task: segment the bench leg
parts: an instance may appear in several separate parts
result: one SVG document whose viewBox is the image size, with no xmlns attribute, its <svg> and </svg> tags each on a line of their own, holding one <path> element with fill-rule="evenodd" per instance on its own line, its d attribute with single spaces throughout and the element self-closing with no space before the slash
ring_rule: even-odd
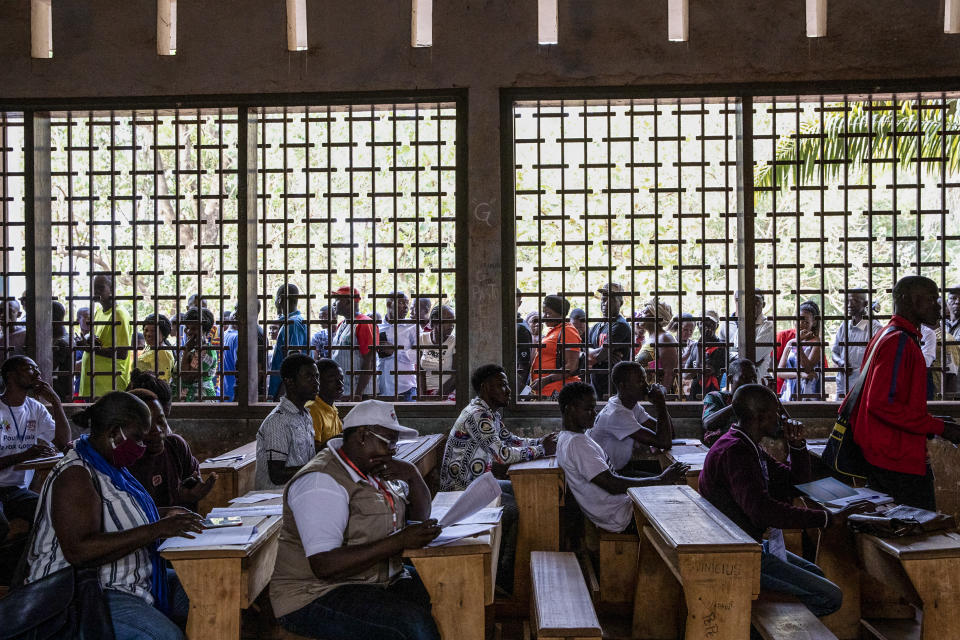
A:
<svg viewBox="0 0 960 640">
<path fill-rule="evenodd" d="M 634 599 L 634 608 L 632 628 L 632 638 L 647 640 L 675 640 L 679 634 L 679 621 L 677 613 L 682 605 L 682 595 L 679 583 L 646 536 L 641 535 L 639 544 L 638 567 Z"/>
<path fill-rule="evenodd" d="M 698 640 L 704 638 L 715 640 L 742 640 L 749 637 L 752 602 L 759 593 L 759 555 L 755 553 L 721 554 L 680 554 L 679 565 L 687 611 L 685 640 Z"/>
<path fill-rule="evenodd" d="M 853 533 L 844 527 L 830 527 L 821 532 L 819 551 L 817 557 L 817 563 L 827 578 L 841 589 L 843 596 L 841 608 L 836 612 L 821 619 L 825 626 L 841 640 L 855 640 L 860 637 L 861 591 L 860 569 Z"/>
<path fill-rule="evenodd" d="M 960 637 L 960 620 L 956 612 L 956 606 L 960 599 L 960 558 L 937 558 L 918 560 L 904 560 L 903 565 L 923 603 L 922 640 L 938 640 Z"/>
<path fill-rule="evenodd" d="M 560 487 L 557 477 L 551 474 L 522 474 L 510 476 L 518 509 L 518 522 L 517 545 L 514 563 L 514 598 L 522 603 L 530 598 L 530 551 L 559 551 L 559 505 Z"/>
<path fill-rule="evenodd" d="M 172 565 L 189 599 L 189 611 L 186 634 L 190 640 L 235 640 L 240 637 L 241 608 L 245 595 L 242 588 L 241 562 L 236 558 L 173 560 Z"/>
<path fill-rule="evenodd" d="M 489 562 L 490 554 L 473 554 L 473 555 L 426 557 L 412 558 L 413 563 L 431 598 L 433 616 L 444 640 L 484 640 L 485 632 L 485 572 L 484 563 Z"/>
</svg>

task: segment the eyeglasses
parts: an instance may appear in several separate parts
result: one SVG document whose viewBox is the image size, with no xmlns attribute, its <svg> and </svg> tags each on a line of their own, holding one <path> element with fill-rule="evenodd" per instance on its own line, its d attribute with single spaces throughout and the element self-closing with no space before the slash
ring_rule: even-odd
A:
<svg viewBox="0 0 960 640">
<path fill-rule="evenodd" d="M 371 435 L 385 443 L 391 447 L 395 447 L 397 443 L 396 440 L 389 438 L 380 435 L 368 428 L 367 433 Z"/>
</svg>

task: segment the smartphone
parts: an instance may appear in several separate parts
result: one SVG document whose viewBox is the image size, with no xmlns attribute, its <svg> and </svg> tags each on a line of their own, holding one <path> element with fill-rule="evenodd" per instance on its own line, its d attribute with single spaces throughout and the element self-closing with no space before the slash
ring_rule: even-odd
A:
<svg viewBox="0 0 960 640">
<path fill-rule="evenodd" d="M 202 525 L 206 529 L 227 527 L 234 526 L 238 526 L 242 525 L 242 518 L 239 516 L 219 516 L 211 517 L 209 516 L 203 520 Z"/>
</svg>

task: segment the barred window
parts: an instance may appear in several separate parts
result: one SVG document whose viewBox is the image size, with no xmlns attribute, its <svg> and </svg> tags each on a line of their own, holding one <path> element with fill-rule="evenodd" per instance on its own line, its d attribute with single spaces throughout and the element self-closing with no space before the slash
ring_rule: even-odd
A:
<svg viewBox="0 0 960 640">
<path fill-rule="evenodd" d="M 25 179 L 24 122 L 22 113 L 10 112 L 0 112 L 0 202 L 2 206 L 0 257 L 0 362 L 10 355 L 24 352 L 26 333 L 25 311 L 20 299 L 26 292 L 26 272 L 24 248 L 25 240 Z"/>
<path fill-rule="evenodd" d="M 947 292 L 960 284 L 956 260 L 960 237 L 952 232 L 960 221 L 957 204 L 960 200 L 958 103 L 955 95 L 940 93 L 784 96 L 755 100 L 755 143 L 757 288 L 764 296 L 766 321 L 776 333 L 768 331 L 762 348 L 758 330 L 758 355 L 768 353 L 784 399 L 825 399 L 844 394 L 854 382 L 868 341 L 893 314 L 892 285 L 905 275 L 919 274 L 930 278 L 939 285 L 944 302 L 954 301 L 954 312 L 946 308 L 940 326 L 924 328 L 924 349 L 929 369 L 929 398 L 956 398 L 960 299 Z"/>
<path fill-rule="evenodd" d="M 171 383 L 176 401 L 197 401 L 224 398 L 226 378 L 220 346 L 226 311 L 237 290 L 237 113 L 235 109 L 68 112 L 51 114 L 53 290 L 55 299 L 65 307 L 80 371 L 77 392 L 82 399 L 102 395 L 108 390 L 125 388 L 134 369 L 148 370 Z"/>
<path fill-rule="evenodd" d="M 716 333 L 721 319 L 729 316 L 730 293 L 736 285 L 736 249 L 729 239 L 736 237 L 736 141 L 735 100 L 705 99 L 517 101 L 512 109 L 515 174 L 515 222 L 519 336 L 532 336 L 532 341 L 517 343 L 518 386 L 524 399 L 548 399 L 565 384 L 578 378 L 593 384 L 601 398 L 615 393 L 609 373 L 618 360 L 636 360 L 675 397 L 701 398 L 704 392 L 717 387 L 728 356 Z M 575 332 L 562 329 L 561 317 L 570 320 Z"/>
<path fill-rule="evenodd" d="M 266 108 L 257 110 L 259 191 L 258 221 L 260 226 L 259 281 L 264 327 L 274 348 L 269 365 L 268 395 L 275 395 L 280 385 L 279 364 L 290 351 L 308 351 L 316 357 L 334 358 L 344 372 L 344 400 L 376 395 L 391 400 L 443 400 L 455 391 L 455 269 L 457 118 L 455 103 L 408 103 Z"/>
</svg>

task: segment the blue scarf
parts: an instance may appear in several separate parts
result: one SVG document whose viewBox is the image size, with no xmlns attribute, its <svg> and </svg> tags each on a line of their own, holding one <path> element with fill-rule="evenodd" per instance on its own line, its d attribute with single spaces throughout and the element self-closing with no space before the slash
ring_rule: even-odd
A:
<svg viewBox="0 0 960 640">
<path fill-rule="evenodd" d="M 117 468 L 105 460 L 93 447 L 89 442 L 89 435 L 83 434 L 75 443 L 75 448 L 80 457 L 98 471 L 108 476 L 116 489 L 126 492 L 132 496 L 145 514 L 150 523 L 159 521 L 159 513 L 152 498 L 126 468 Z M 166 562 L 157 551 L 157 543 L 153 542 L 148 547 L 152 563 L 151 590 L 156 607 L 163 612 L 168 612 L 166 573 Z"/>
</svg>

